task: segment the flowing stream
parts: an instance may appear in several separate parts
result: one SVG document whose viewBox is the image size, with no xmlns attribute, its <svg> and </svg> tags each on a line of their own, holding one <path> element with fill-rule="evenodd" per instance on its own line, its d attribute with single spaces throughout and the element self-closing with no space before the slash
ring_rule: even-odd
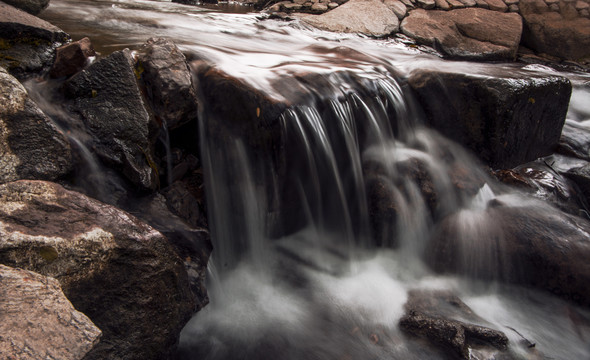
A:
<svg viewBox="0 0 590 360">
<path fill-rule="evenodd" d="M 281 133 L 287 140 L 286 158 L 290 159 L 286 173 L 273 167 L 272 155 L 253 152 L 244 137 L 229 138 L 220 144 L 209 139 L 210 125 L 222 121 L 209 113 L 206 102 L 200 105 L 200 142 L 210 225 L 214 249 L 209 268 L 208 289 L 211 303 L 194 316 L 182 332 L 179 357 L 186 359 L 438 359 L 453 358 L 403 334 L 398 326 L 410 289 L 450 289 L 489 324 L 508 335 L 511 359 L 590 359 L 590 312 L 549 294 L 494 281 L 493 275 L 483 282 L 468 277 L 436 275 L 421 261 L 431 250 L 427 245 L 438 220 L 450 214 L 458 214 L 463 234 L 472 238 L 484 237 L 498 227 L 484 212 L 492 201 L 500 201 L 508 207 L 552 214 L 559 211 L 543 202 L 497 183 L 467 151 L 422 125 L 420 109 L 397 79 L 421 68 L 452 69 L 488 77 L 515 72 L 526 74 L 555 72 L 542 66 L 517 64 L 483 64 L 442 60 L 434 52 L 407 44 L 403 39 L 377 40 L 350 34 L 336 34 L 314 30 L 296 21 L 271 20 L 240 5 L 224 5 L 226 11 L 159 1 L 132 0 L 86 1 L 54 0 L 42 16 L 78 39 L 87 35 L 102 55 L 127 47 L 136 49 L 152 36 L 169 37 L 193 59 L 202 59 L 280 101 L 294 104 L 281 115 Z M 371 222 L 365 189 L 369 180 L 379 181 L 399 203 L 394 223 L 384 224 L 375 238 L 370 235 Z M 494 249 L 466 242 L 462 258 L 453 259 L 468 276 L 473 262 L 485 263 L 501 272 L 501 260 L 494 258 Z M 590 92 L 575 86 L 567 121 L 584 128 L 590 121 Z M 417 165 L 431 180 L 439 206 L 432 210 L 411 170 Z M 474 181 L 461 191 L 452 186 L 459 167 Z M 289 83 L 296 74 L 316 74 L 321 81 Z M 590 80 L 582 74 L 566 74 L 576 86 Z M 472 352 L 472 358 L 485 359 L 495 356 Z M 93 156 L 80 144 L 86 157 Z M 525 341 L 536 343 L 532 351 Z M 565 160 L 557 166 L 568 166 Z"/>
</svg>

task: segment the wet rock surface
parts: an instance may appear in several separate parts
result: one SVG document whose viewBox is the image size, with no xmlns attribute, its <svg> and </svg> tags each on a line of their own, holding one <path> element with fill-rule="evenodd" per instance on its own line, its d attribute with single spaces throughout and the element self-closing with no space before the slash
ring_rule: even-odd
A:
<svg viewBox="0 0 590 360">
<path fill-rule="evenodd" d="M 88 36 L 82 39 L 62 46 L 56 49 L 56 58 L 49 72 L 49 76 L 52 78 L 57 78 L 70 76 L 82 70 L 88 63 L 90 57 L 97 56 Z"/>
<path fill-rule="evenodd" d="M 17 181 L 0 186 L 0 263 L 10 266 L 23 268 L 56 278 L 68 298 L 77 309 L 87 315 L 103 332 L 102 340 L 84 359 L 126 359 L 131 358 L 160 359 L 173 351 L 180 331 L 195 309 L 195 302 L 183 263 L 162 234 L 127 213 L 52 183 L 39 181 Z"/>
<path fill-rule="evenodd" d="M 49 4 L 49 0 L 4 0 L 5 3 L 13 6 L 17 8 L 25 11 L 33 15 L 37 15 L 46 8 L 47 8 Z"/>
<path fill-rule="evenodd" d="M 77 311 L 64 295 L 57 280 L 33 272 L 0 265 L 0 323 L 0 352 L 5 359 L 52 359 L 75 360 L 82 359 L 99 341 L 102 332 L 83 314 Z"/>
</svg>

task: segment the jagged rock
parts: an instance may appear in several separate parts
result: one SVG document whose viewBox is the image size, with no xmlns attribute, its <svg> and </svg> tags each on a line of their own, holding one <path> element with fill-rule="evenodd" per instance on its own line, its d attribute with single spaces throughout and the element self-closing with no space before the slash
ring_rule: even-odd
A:
<svg viewBox="0 0 590 360">
<path fill-rule="evenodd" d="M 4 0 L 3 2 L 25 11 L 33 15 L 37 15 L 43 10 L 48 7 L 50 0 Z"/>
<path fill-rule="evenodd" d="M 351 0 L 333 10 L 321 15 L 300 15 L 302 21 L 320 29 L 337 32 L 358 33 L 376 37 L 382 37 L 399 31 L 399 21 L 396 15 L 388 7 L 378 0 Z"/>
<path fill-rule="evenodd" d="M 68 173 L 72 167 L 72 156 L 70 146 L 65 136 L 57 127 L 37 106 L 29 97 L 25 88 L 12 76 L 0 67 L 0 130 L 0 183 L 23 179 L 39 179 L 54 180 Z"/>
<path fill-rule="evenodd" d="M 143 46 L 139 55 L 138 70 L 145 83 L 148 96 L 155 115 L 161 122 L 165 122 L 168 128 L 172 129 L 197 119 L 197 98 L 193 87 L 191 75 L 185 57 L 175 44 L 168 40 L 162 38 L 156 39 L 152 38 Z"/>
<path fill-rule="evenodd" d="M 56 78 L 70 76 L 82 70 L 86 65 L 89 58 L 95 56 L 96 54 L 89 38 L 86 37 L 80 40 L 70 43 L 57 48 L 55 61 L 49 72 L 49 76 L 52 78 Z"/>
<path fill-rule="evenodd" d="M 0 263 L 37 272 L 57 279 L 67 297 L 78 310 L 86 314 L 103 332 L 103 339 L 84 359 L 161 359 L 175 347 L 180 331 L 195 310 L 195 303 L 182 261 L 162 234 L 129 214 L 53 183 L 38 181 L 17 181 L 0 186 Z"/>
<path fill-rule="evenodd" d="M 577 60 L 590 57 L 590 19 L 581 17 L 577 17 L 577 11 L 573 8 L 575 15 L 569 16 L 556 12 L 550 10 L 548 5 L 542 0 L 521 0 L 519 4 L 521 13 L 524 19 L 523 44 L 539 53 L 544 53 L 566 59 Z"/>
<path fill-rule="evenodd" d="M 432 46 L 448 57 L 478 60 L 514 59 L 519 45 L 522 28 L 522 20 L 518 14 L 506 14 L 479 8 L 472 8 L 447 11 L 426 11 L 422 9 L 413 10 L 402 22 L 400 28 L 404 34 L 423 44 Z"/>
<path fill-rule="evenodd" d="M 38 73 L 51 65 L 53 60 L 55 49 L 63 43 L 68 40 L 69 36 L 60 29 L 49 23 L 25 12 L 4 3 L 0 2 L 0 67 L 3 67 L 10 71 L 14 76 L 24 77 L 29 73 Z"/>
<path fill-rule="evenodd" d="M 470 353 L 474 349 L 486 347 L 503 351 L 507 349 L 508 339 L 505 334 L 500 331 L 491 328 L 483 319 L 478 316 L 462 301 L 455 295 L 447 291 L 425 290 L 413 290 L 408 293 L 408 299 L 405 305 L 406 314 L 400 321 L 400 327 L 405 331 L 411 334 L 422 338 L 445 349 L 451 349 L 455 356 L 465 359 L 471 359 Z"/>
<path fill-rule="evenodd" d="M 65 84 L 66 95 L 72 100 L 72 110 L 79 114 L 93 140 L 92 147 L 94 151 L 102 160 L 118 169 L 133 183 L 143 189 L 155 189 L 157 185 L 156 167 L 153 158 L 153 145 L 158 126 L 146 108 L 138 85 L 132 56 L 128 48 L 114 53 L 98 61 L 72 77 Z"/>
<path fill-rule="evenodd" d="M 99 341 L 101 332 L 86 316 L 75 309 L 65 296 L 56 280 L 33 272 L 0 265 L 0 323 L 0 353 L 4 359 L 51 359 L 78 360 L 83 358 Z"/>
<path fill-rule="evenodd" d="M 416 94 L 425 112 L 429 124 L 446 136 L 460 143 L 472 151 L 482 160 L 494 168 L 510 168 L 550 154 L 557 143 L 564 123 L 571 92 L 571 85 L 568 79 L 556 76 L 515 75 L 511 77 L 487 77 L 475 75 L 426 70 L 414 72 L 408 80 L 409 84 Z"/>
</svg>

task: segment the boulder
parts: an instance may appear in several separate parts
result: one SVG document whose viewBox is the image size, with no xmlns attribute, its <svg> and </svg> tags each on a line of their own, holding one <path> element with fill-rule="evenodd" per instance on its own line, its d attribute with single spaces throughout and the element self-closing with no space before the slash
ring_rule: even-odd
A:
<svg viewBox="0 0 590 360">
<path fill-rule="evenodd" d="M 17 181 L 0 186 L 0 263 L 37 272 L 57 279 L 67 297 L 77 309 L 87 315 L 103 332 L 103 339 L 84 359 L 161 359 L 172 351 L 177 341 L 180 331 L 195 310 L 195 299 L 191 293 L 184 264 L 162 234 L 129 214 L 76 192 L 70 191 L 54 183 L 39 181 Z"/>
<path fill-rule="evenodd" d="M 401 1 L 397 0 L 385 0 L 384 3 L 390 10 L 394 12 L 400 21 L 407 15 L 407 7 Z"/>
<path fill-rule="evenodd" d="M 583 125 L 575 121 L 567 120 L 563 127 L 557 149 L 557 152 L 566 155 L 575 157 L 583 160 L 590 161 L 590 129 Z"/>
<path fill-rule="evenodd" d="M 359 33 L 369 36 L 378 37 L 383 37 L 395 33 L 399 30 L 399 20 L 395 13 L 379 0 L 349 0 L 349 1 L 333 10 L 321 15 L 300 15 L 301 20 L 306 23 L 323 30 L 336 32 Z"/>
<path fill-rule="evenodd" d="M 571 169 L 564 174 L 567 178 L 574 182 L 580 190 L 583 197 L 586 200 L 587 204 L 590 204 L 590 164 L 583 165 L 585 166 L 578 167 Z"/>
<path fill-rule="evenodd" d="M 24 78 L 29 73 L 38 73 L 51 66 L 56 48 L 68 40 L 69 36 L 59 28 L 47 22 L 4 3 L 0 2 L 0 67 L 4 67 L 14 75 Z"/>
<path fill-rule="evenodd" d="M 139 55 L 138 70 L 145 84 L 149 101 L 156 117 L 169 128 L 175 128 L 197 119 L 197 98 L 193 87 L 191 75 L 185 57 L 175 44 L 163 38 L 157 39 L 151 38 L 142 48 Z M 194 134 L 196 139 L 198 135 Z"/>
<path fill-rule="evenodd" d="M 131 50 L 125 49 L 113 53 L 107 57 L 95 62 L 84 70 L 71 77 L 65 84 L 66 96 L 72 100 L 71 108 L 73 112 L 78 113 L 85 125 L 88 133 L 92 136 L 92 147 L 95 154 L 105 162 L 122 172 L 128 180 L 142 189 L 154 189 L 158 186 L 157 170 L 153 157 L 153 147 L 158 128 L 157 124 L 148 111 L 138 85 Z"/>
<path fill-rule="evenodd" d="M 70 146 L 66 137 L 57 127 L 38 107 L 29 97 L 25 88 L 12 76 L 0 67 L 0 129 L 0 184 L 20 179 L 37 179 L 54 180 L 68 173 L 72 167 L 72 155 Z"/>
<path fill-rule="evenodd" d="M 35 15 L 39 14 L 42 11 L 48 7 L 50 0 L 4 0 L 3 2 L 17 8 L 25 11 L 30 14 Z"/>
<path fill-rule="evenodd" d="M 88 36 L 82 39 L 62 46 L 56 49 L 56 58 L 49 72 L 49 76 L 52 78 L 57 78 L 70 76 L 82 70 L 88 63 L 88 59 L 96 55 L 96 54 Z"/>
<path fill-rule="evenodd" d="M 445 219 L 438 226 L 433 235 L 426 260 L 437 272 L 454 272 L 481 279 L 498 280 L 540 288 L 585 306 L 590 306 L 590 264 L 587 260 L 590 256 L 590 223 L 580 218 L 571 216 L 540 202 L 526 201 L 520 198 L 498 198 L 490 201 L 486 209 L 480 211 L 464 210 Z"/>
<path fill-rule="evenodd" d="M 102 332 L 83 314 L 77 311 L 64 295 L 56 279 L 32 272 L 0 265 L 0 323 L 0 352 L 4 359 L 52 359 L 75 360 L 82 359 L 99 341 Z"/>
<path fill-rule="evenodd" d="M 447 57 L 475 60 L 511 60 L 515 58 L 519 44 L 522 30 L 522 18 L 517 14 L 506 14 L 479 8 L 470 8 L 447 11 L 428 11 L 421 9 L 413 10 L 402 22 L 400 28 L 403 33 L 422 44 L 432 46 Z"/>
<path fill-rule="evenodd" d="M 539 53 L 543 53 L 569 60 L 579 60 L 590 57 L 590 19 L 582 17 L 577 17 L 577 11 L 573 8 L 575 16 L 571 17 L 557 12 L 551 11 L 547 4 L 542 0 L 521 0 L 519 4 L 521 13 L 524 19 L 523 44 Z"/>
<path fill-rule="evenodd" d="M 516 74 L 500 77 L 473 75 L 465 73 L 428 70 L 418 70 L 411 75 L 408 82 L 415 93 L 426 115 L 428 124 L 446 136 L 471 150 L 482 160 L 494 168 L 510 168 L 552 153 L 558 141 L 564 123 L 571 91 L 571 85 L 568 79 L 557 76 L 520 75 Z"/>
</svg>

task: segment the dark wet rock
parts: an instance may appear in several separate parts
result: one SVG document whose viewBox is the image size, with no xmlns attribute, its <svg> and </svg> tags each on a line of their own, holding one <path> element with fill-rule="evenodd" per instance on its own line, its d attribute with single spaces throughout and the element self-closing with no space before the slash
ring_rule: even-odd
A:
<svg viewBox="0 0 590 360">
<path fill-rule="evenodd" d="M 565 59 L 574 60 L 579 60 L 590 57 L 590 19 L 578 16 L 576 9 L 572 9 L 574 15 L 569 15 L 560 8 L 560 12 L 552 11 L 544 1 L 540 0 L 521 0 L 519 4 L 520 12 L 524 19 L 523 44 L 539 53 L 544 53 Z M 563 7 L 569 4 L 563 3 Z"/>
<path fill-rule="evenodd" d="M 62 46 L 56 49 L 56 58 L 49 72 L 49 76 L 52 78 L 57 78 L 70 76 L 82 70 L 87 64 L 89 58 L 95 56 L 96 54 L 89 38 L 86 37 L 82 39 Z"/>
<path fill-rule="evenodd" d="M 500 77 L 484 76 L 426 70 L 414 72 L 408 81 L 418 98 L 425 112 L 429 124 L 444 135 L 468 148 L 482 160 L 494 168 L 510 168 L 552 153 L 557 143 L 564 123 L 571 91 L 571 85 L 568 79 L 556 76 L 528 76 Z"/>
<path fill-rule="evenodd" d="M 33 15 L 37 15 L 43 10 L 48 7 L 50 0 L 4 0 L 4 3 L 11 5 L 17 8 L 27 12 Z"/>
<path fill-rule="evenodd" d="M 590 164 L 581 167 L 577 167 L 570 170 L 565 173 L 565 176 L 575 183 L 581 191 L 583 196 L 588 204 L 590 204 Z"/>
<path fill-rule="evenodd" d="M 402 22 L 400 28 L 403 33 L 422 44 L 433 47 L 447 57 L 475 60 L 511 60 L 515 58 L 520 40 L 522 29 L 522 18 L 517 14 L 508 14 L 477 8 L 470 8 L 447 11 L 428 11 L 421 9 L 412 10 Z"/>
<path fill-rule="evenodd" d="M 139 55 L 138 70 L 146 86 L 147 96 L 156 117 L 161 123 L 165 123 L 167 127 L 172 129 L 197 119 L 197 99 L 192 83 L 192 78 L 185 57 L 175 44 L 169 40 L 152 38 L 143 46 Z"/>
<path fill-rule="evenodd" d="M 0 67 L 4 67 L 14 75 L 20 77 L 25 77 L 31 73 L 37 74 L 52 65 L 55 48 L 68 40 L 69 36 L 60 29 L 49 23 L 25 12 L 0 2 Z"/>
<path fill-rule="evenodd" d="M 557 149 L 557 152 L 566 155 L 572 156 L 583 160 L 590 161 L 590 130 L 584 126 L 574 121 L 568 121 L 564 124 Z"/>
<path fill-rule="evenodd" d="M 486 347 L 503 351 L 507 349 L 508 339 L 505 334 L 500 331 L 490 328 L 483 319 L 476 315 L 467 305 L 451 292 L 431 290 L 411 290 L 408 295 L 408 299 L 405 305 L 406 314 L 400 321 L 400 326 L 405 332 L 424 339 L 445 349 L 451 350 L 455 356 L 464 359 L 471 359 L 470 354 L 473 349 Z"/>
<path fill-rule="evenodd" d="M 23 179 L 35 179 L 54 180 L 67 174 L 72 168 L 72 156 L 70 146 L 65 136 L 57 127 L 38 107 L 29 97 L 25 88 L 12 76 L 0 67 L 0 131 L 0 183 Z"/>
<path fill-rule="evenodd" d="M 166 203 L 169 209 L 175 214 L 186 221 L 190 225 L 194 227 L 203 227 L 206 223 L 203 211 L 199 205 L 200 201 L 191 192 L 186 184 L 180 181 L 177 181 L 167 188 L 162 190 L 162 193 L 166 199 Z"/>
<path fill-rule="evenodd" d="M 379 0 L 350 0 L 337 8 L 321 15 L 301 15 L 301 20 L 306 23 L 323 30 L 338 32 L 355 33 L 359 33 L 376 37 L 383 37 L 396 32 L 399 30 L 399 21 L 395 13 Z"/>
<path fill-rule="evenodd" d="M 180 331 L 195 309 L 195 299 L 191 293 L 184 264 L 162 234 L 129 214 L 53 183 L 38 181 L 17 181 L 0 186 L 0 263 L 37 272 L 57 279 L 67 297 L 77 309 L 87 315 L 103 332 L 102 340 L 84 359 L 162 359 L 175 347 Z"/>
<path fill-rule="evenodd" d="M 437 272 L 452 272 L 487 280 L 493 279 L 540 288 L 562 297 L 590 307 L 590 265 L 587 260 L 590 255 L 590 223 L 583 219 L 566 214 L 543 203 L 528 203 L 519 198 L 513 200 L 518 206 L 505 205 L 500 197 L 489 203 L 487 209 L 480 211 L 465 210 L 449 217 L 439 224 L 433 236 L 427 261 Z"/>
<path fill-rule="evenodd" d="M 0 335 L 0 353 L 4 359 L 58 359 L 71 360 L 82 359 L 99 341 L 102 332 L 91 322 L 89 318 L 75 309 L 63 293 L 57 280 L 33 272 L 0 265 Z"/>
<path fill-rule="evenodd" d="M 134 184 L 143 189 L 154 189 L 158 186 L 157 171 L 153 155 L 153 146 L 157 132 L 157 125 L 148 111 L 138 85 L 135 72 L 134 61 L 129 50 L 125 49 L 113 53 L 107 57 L 98 61 L 72 77 L 65 84 L 66 95 L 72 100 L 71 109 L 80 115 L 88 132 L 93 137 L 92 146 L 93 150 L 103 161 L 119 170 Z"/>
</svg>

